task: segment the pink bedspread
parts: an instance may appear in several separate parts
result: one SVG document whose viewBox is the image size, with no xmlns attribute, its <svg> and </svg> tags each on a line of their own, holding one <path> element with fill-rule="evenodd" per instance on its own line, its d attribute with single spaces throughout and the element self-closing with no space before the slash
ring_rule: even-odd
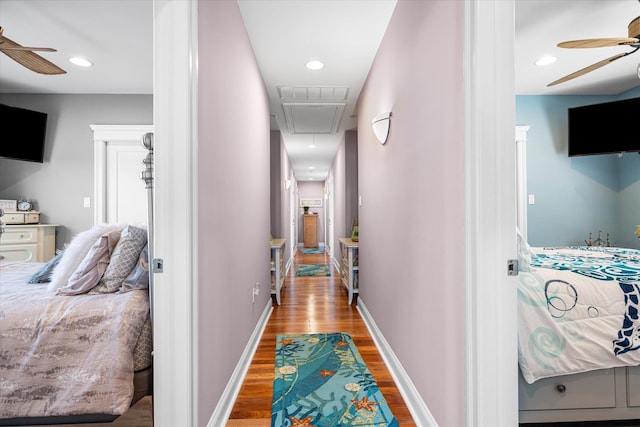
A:
<svg viewBox="0 0 640 427">
<path fill-rule="evenodd" d="M 47 290 L 47 284 L 26 284 L 28 277 L 40 267 L 42 263 L 17 263 L 0 267 L 0 418 L 55 416 L 82 414 L 122 414 L 129 408 L 133 394 L 134 348 L 149 312 L 148 295 L 146 291 L 133 291 L 121 294 L 63 296 L 54 294 Z"/>
</svg>

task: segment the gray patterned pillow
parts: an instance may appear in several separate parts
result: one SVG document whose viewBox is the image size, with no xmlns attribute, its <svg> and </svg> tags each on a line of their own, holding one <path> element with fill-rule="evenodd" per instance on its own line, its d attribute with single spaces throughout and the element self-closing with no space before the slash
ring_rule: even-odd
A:
<svg viewBox="0 0 640 427">
<path fill-rule="evenodd" d="M 127 292 L 133 290 L 137 290 L 148 289 L 149 285 L 149 275 L 148 252 L 148 244 L 146 244 L 140 253 L 138 261 L 130 273 L 125 279 L 120 289 L 120 292 Z"/>
<path fill-rule="evenodd" d="M 129 225 L 123 230 L 119 241 L 114 250 L 107 268 L 98 285 L 90 291 L 91 294 L 102 293 L 113 293 L 119 290 L 124 280 L 133 269 L 138 261 L 141 252 L 147 241 L 147 230 Z"/>
</svg>

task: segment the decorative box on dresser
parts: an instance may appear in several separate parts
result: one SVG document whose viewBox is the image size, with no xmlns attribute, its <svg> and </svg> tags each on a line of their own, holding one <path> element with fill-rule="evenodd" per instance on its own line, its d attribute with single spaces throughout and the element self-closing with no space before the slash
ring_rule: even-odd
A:
<svg viewBox="0 0 640 427">
<path fill-rule="evenodd" d="M 358 248 L 358 242 L 353 240 L 350 238 L 339 238 L 341 249 L 341 256 L 340 271 L 342 284 L 344 285 L 348 293 L 348 303 L 357 302 L 357 298 L 359 293 L 359 271 Z"/>
<path fill-rule="evenodd" d="M 318 247 L 318 236 L 317 229 L 318 225 L 317 221 L 319 216 L 315 214 L 304 214 L 304 247 Z"/>
<path fill-rule="evenodd" d="M 25 261 L 45 262 L 50 260 L 55 254 L 55 228 L 58 226 L 54 224 L 21 224 L 17 225 L 4 225 L 4 232 L 0 234 L 0 264 Z"/>
<path fill-rule="evenodd" d="M 286 239 L 272 239 L 270 244 L 271 250 L 271 296 L 274 303 L 280 304 L 281 290 L 284 284 L 285 276 L 284 249 Z"/>
</svg>

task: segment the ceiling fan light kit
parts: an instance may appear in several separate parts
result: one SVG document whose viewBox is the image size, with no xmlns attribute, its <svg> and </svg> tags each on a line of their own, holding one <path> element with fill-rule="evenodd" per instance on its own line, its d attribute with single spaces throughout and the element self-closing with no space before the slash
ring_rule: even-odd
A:
<svg viewBox="0 0 640 427">
<path fill-rule="evenodd" d="M 622 46 L 629 46 L 633 48 L 631 51 L 617 54 L 586 67 L 552 82 L 547 85 L 549 87 L 568 81 L 602 67 L 621 58 L 636 52 L 640 47 L 640 15 L 629 23 L 628 28 L 628 37 L 612 38 L 601 38 L 574 40 L 559 43 L 558 47 L 574 49 L 607 47 Z M 640 77 L 640 69 L 638 72 Z"/>
</svg>

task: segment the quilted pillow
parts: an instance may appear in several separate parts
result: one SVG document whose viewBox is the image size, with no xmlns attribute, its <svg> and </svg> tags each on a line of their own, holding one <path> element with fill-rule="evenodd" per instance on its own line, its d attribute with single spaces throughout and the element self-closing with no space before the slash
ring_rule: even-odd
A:
<svg viewBox="0 0 640 427">
<path fill-rule="evenodd" d="M 54 270 L 62 258 L 64 251 L 59 253 L 44 265 L 37 272 L 32 275 L 28 281 L 28 283 L 32 284 L 41 283 L 47 283 L 51 281 L 51 277 Z"/>
<path fill-rule="evenodd" d="M 48 289 L 53 292 L 62 287 L 66 286 L 70 277 L 76 270 L 98 238 L 106 232 L 117 230 L 122 230 L 123 226 L 111 225 L 95 225 L 94 227 L 75 236 L 65 250 L 62 258 L 53 271 Z"/>
<path fill-rule="evenodd" d="M 131 272 L 125 279 L 120 289 L 120 292 L 126 292 L 138 289 L 148 289 L 149 285 L 149 275 L 148 252 L 148 244 L 144 246 L 141 252 L 137 263 Z"/>
<path fill-rule="evenodd" d="M 119 290 L 124 280 L 133 269 L 138 261 L 141 252 L 147 241 L 147 230 L 129 225 L 122 231 L 121 236 L 114 250 L 107 268 L 98 285 L 92 289 L 90 293 L 113 293 Z"/>
<path fill-rule="evenodd" d="M 112 253 L 120 238 L 121 232 L 116 230 L 104 234 L 96 241 L 76 271 L 70 277 L 67 286 L 57 289 L 57 294 L 64 295 L 76 295 L 88 292 L 97 285 L 105 271 L 109 262 Z"/>
</svg>

